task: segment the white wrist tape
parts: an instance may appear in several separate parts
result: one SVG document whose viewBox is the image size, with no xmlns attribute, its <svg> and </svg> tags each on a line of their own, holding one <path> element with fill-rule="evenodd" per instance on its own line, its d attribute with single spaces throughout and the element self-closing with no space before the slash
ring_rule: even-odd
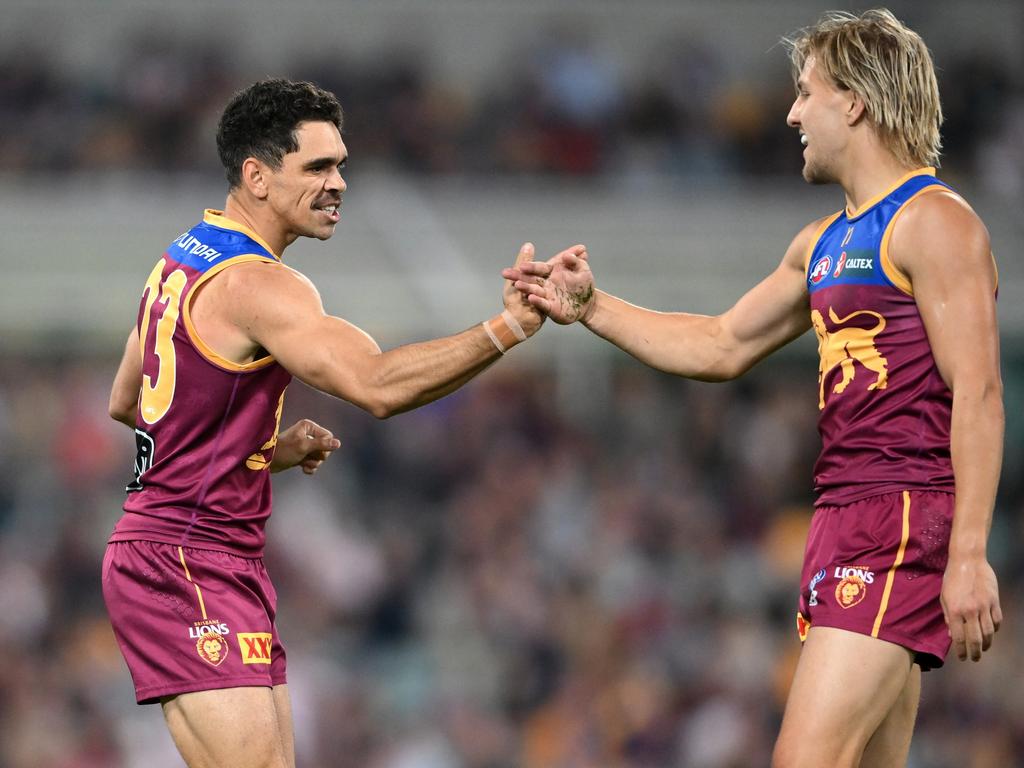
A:
<svg viewBox="0 0 1024 768">
<path fill-rule="evenodd" d="M 506 349 L 492 330 L 488 321 L 483 321 L 481 324 L 490 339 L 501 354 L 505 354 Z"/>
<path fill-rule="evenodd" d="M 504 320 L 506 324 L 513 333 L 518 341 L 521 342 L 526 341 L 527 336 L 520 324 L 512 314 L 507 309 L 502 312 L 501 316 Z"/>
<path fill-rule="evenodd" d="M 515 345 L 527 339 L 527 335 L 516 319 L 509 311 L 505 310 L 500 314 L 482 323 L 483 328 L 494 345 L 502 354 Z"/>
</svg>

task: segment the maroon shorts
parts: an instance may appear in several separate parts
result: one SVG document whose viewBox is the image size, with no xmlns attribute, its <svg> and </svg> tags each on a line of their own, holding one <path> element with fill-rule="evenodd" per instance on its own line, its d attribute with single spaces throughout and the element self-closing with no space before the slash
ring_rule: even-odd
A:
<svg viewBox="0 0 1024 768">
<path fill-rule="evenodd" d="M 879 495 L 840 506 L 822 506 L 816 509 L 809 532 L 803 565 L 797 624 L 802 640 L 811 625 L 839 628 L 885 640 L 904 647 L 915 653 L 915 662 L 925 669 L 941 666 L 951 645 L 940 601 L 953 511 L 953 495 L 945 492 L 907 491 Z"/>
<path fill-rule="evenodd" d="M 115 635 L 133 679 L 139 704 L 154 703 L 164 696 L 203 690 L 243 686 L 274 686 L 285 682 L 286 657 L 275 628 L 276 594 L 262 561 L 216 551 L 145 541 L 128 541 L 108 543 L 102 570 L 103 593 Z"/>
</svg>

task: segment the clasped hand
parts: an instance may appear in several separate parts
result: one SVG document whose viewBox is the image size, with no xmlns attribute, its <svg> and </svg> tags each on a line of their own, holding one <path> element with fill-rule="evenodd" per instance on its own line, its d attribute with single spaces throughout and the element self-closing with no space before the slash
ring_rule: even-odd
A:
<svg viewBox="0 0 1024 768">
<path fill-rule="evenodd" d="M 503 270 L 502 274 L 530 305 L 559 324 L 569 324 L 580 320 L 586 322 L 594 308 L 594 287 L 593 276 L 588 263 L 588 254 L 584 245 L 576 245 L 559 253 L 547 261 L 517 260 L 515 266 Z"/>
</svg>

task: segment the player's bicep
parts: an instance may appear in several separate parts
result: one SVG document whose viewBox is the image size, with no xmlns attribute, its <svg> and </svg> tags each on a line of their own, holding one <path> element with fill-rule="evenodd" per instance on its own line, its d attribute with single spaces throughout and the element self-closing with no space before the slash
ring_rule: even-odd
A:
<svg viewBox="0 0 1024 768">
<path fill-rule="evenodd" d="M 113 382 L 108 407 L 109 414 L 113 419 L 134 427 L 137 406 L 142 382 L 142 366 L 138 330 L 133 327 L 127 338 L 122 358 Z"/>
<path fill-rule="evenodd" d="M 746 293 L 721 319 L 725 343 L 734 345 L 741 350 L 746 369 L 773 351 L 800 336 L 810 328 L 809 301 L 806 284 L 803 256 L 808 240 L 803 231 L 793 242 L 776 270 Z"/>
<path fill-rule="evenodd" d="M 302 275 L 285 267 L 269 270 L 251 270 L 234 293 L 243 299 L 234 306 L 236 324 L 247 329 L 252 340 L 264 348 L 289 372 L 311 386 L 360 405 L 364 404 L 369 379 L 380 352 L 379 346 L 368 334 L 343 319 L 327 315 L 315 287 Z"/>
<path fill-rule="evenodd" d="M 359 328 L 338 317 L 322 314 L 301 325 L 293 323 L 265 335 L 267 349 L 289 372 L 312 387 L 362 406 L 367 404 L 374 368 L 380 357 L 380 348 L 372 338 Z"/>
<path fill-rule="evenodd" d="M 978 218 L 961 200 L 945 194 L 937 194 L 921 200 L 922 205 L 900 218 L 889 249 L 895 261 L 908 275 L 938 369 L 950 389 L 966 379 L 981 382 L 996 380 L 999 376 L 999 342 L 995 301 L 996 273 L 987 232 Z"/>
<path fill-rule="evenodd" d="M 914 281 L 914 294 L 939 372 L 952 391 L 966 377 L 977 379 L 993 379 L 999 377 L 999 355 L 998 328 L 994 297 L 994 283 L 981 275 L 984 268 L 979 264 L 977 270 L 957 270 L 958 280 L 954 274 L 943 276 L 930 276 Z"/>
</svg>

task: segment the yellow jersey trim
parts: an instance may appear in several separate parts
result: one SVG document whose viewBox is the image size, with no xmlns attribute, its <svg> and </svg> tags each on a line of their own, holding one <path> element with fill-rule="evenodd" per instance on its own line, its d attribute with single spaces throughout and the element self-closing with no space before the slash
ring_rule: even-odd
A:
<svg viewBox="0 0 1024 768">
<path fill-rule="evenodd" d="M 186 331 L 199 353 L 210 362 L 228 371 L 235 372 L 250 372 L 264 368 L 275 362 L 274 356 L 268 355 L 247 363 L 240 364 L 225 358 L 214 350 L 200 337 L 191 317 L 191 306 L 198 289 L 207 281 L 229 266 L 250 262 L 279 263 L 259 254 L 251 254 L 225 260 L 206 271 L 190 289 L 183 301 L 182 317 Z"/>
<path fill-rule="evenodd" d="M 889 570 L 879 608 L 872 631 L 871 636 L 877 639 L 889 601 L 896 571 L 903 563 L 910 532 L 910 515 L 911 499 L 909 491 L 903 491 L 903 507 L 901 540 L 895 561 Z"/>
<path fill-rule="evenodd" d="M 814 234 L 804 256 L 804 268 L 805 278 L 810 265 L 810 261 L 814 251 L 820 239 L 829 226 L 830 226 L 844 213 L 841 210 L 825 218 Z"/>
<path fill-rule="evenodd" d="M 860 216 L 910 179 L 918 176 L 925 175 L 936 176 L 936 169 L 933 167 L 926 167 L 907 173 L 896 181 L 883 192 L 871 198 L 860 206 L 854 211 L 850 211 L 848 206 L 845 213 L 850 220 Z"/>
<path fill-rule="evenodd" d="M 894 264 L 889 251 L 889 244 L 895 224 L 911 202 L 924 195 L 938 191 L 949 191 L 946 187 L 938 185 L 923 188 L 906 200 L 893 214 L 884 231 L 879 250 L 882 269 L 887 278 L 900 290 L 909 296 L 913 297 L 913 290 L 911 281 L 908 275 Z"/>
<path fill-rule="evenodd" d="M 884 231 L 879 250 L 881 266 L 885 275 L 897 288 L 910 297 L 914 296 L 912 284 L 909 276 L 894 263 L 890 254 L 889 245 L 895 222 L 902 214 L 909 203 L 921 196 L 935 192 L 945 192 L 956 195 L 956 193 L 946 187 L 939 185 L 933 185 L 920 190 L 902 204 L 893 215 Z M 990 250 L 990 255 L 995 273 L 995 289 L 998 290 L 999 277 L 997 265 L 994 254 Z"/>
<path fill-rule="evenodd" d="M 251 238 L 268 251 L 275 261 L 282 261 L 281 257 L 267 244 L 265 240 L 252 230 L 245 226 L 225 216 L 223 211 L 212 209 L 204 209 L 204 223 L 221 228 L 239 232 Z"/>
</svg>

